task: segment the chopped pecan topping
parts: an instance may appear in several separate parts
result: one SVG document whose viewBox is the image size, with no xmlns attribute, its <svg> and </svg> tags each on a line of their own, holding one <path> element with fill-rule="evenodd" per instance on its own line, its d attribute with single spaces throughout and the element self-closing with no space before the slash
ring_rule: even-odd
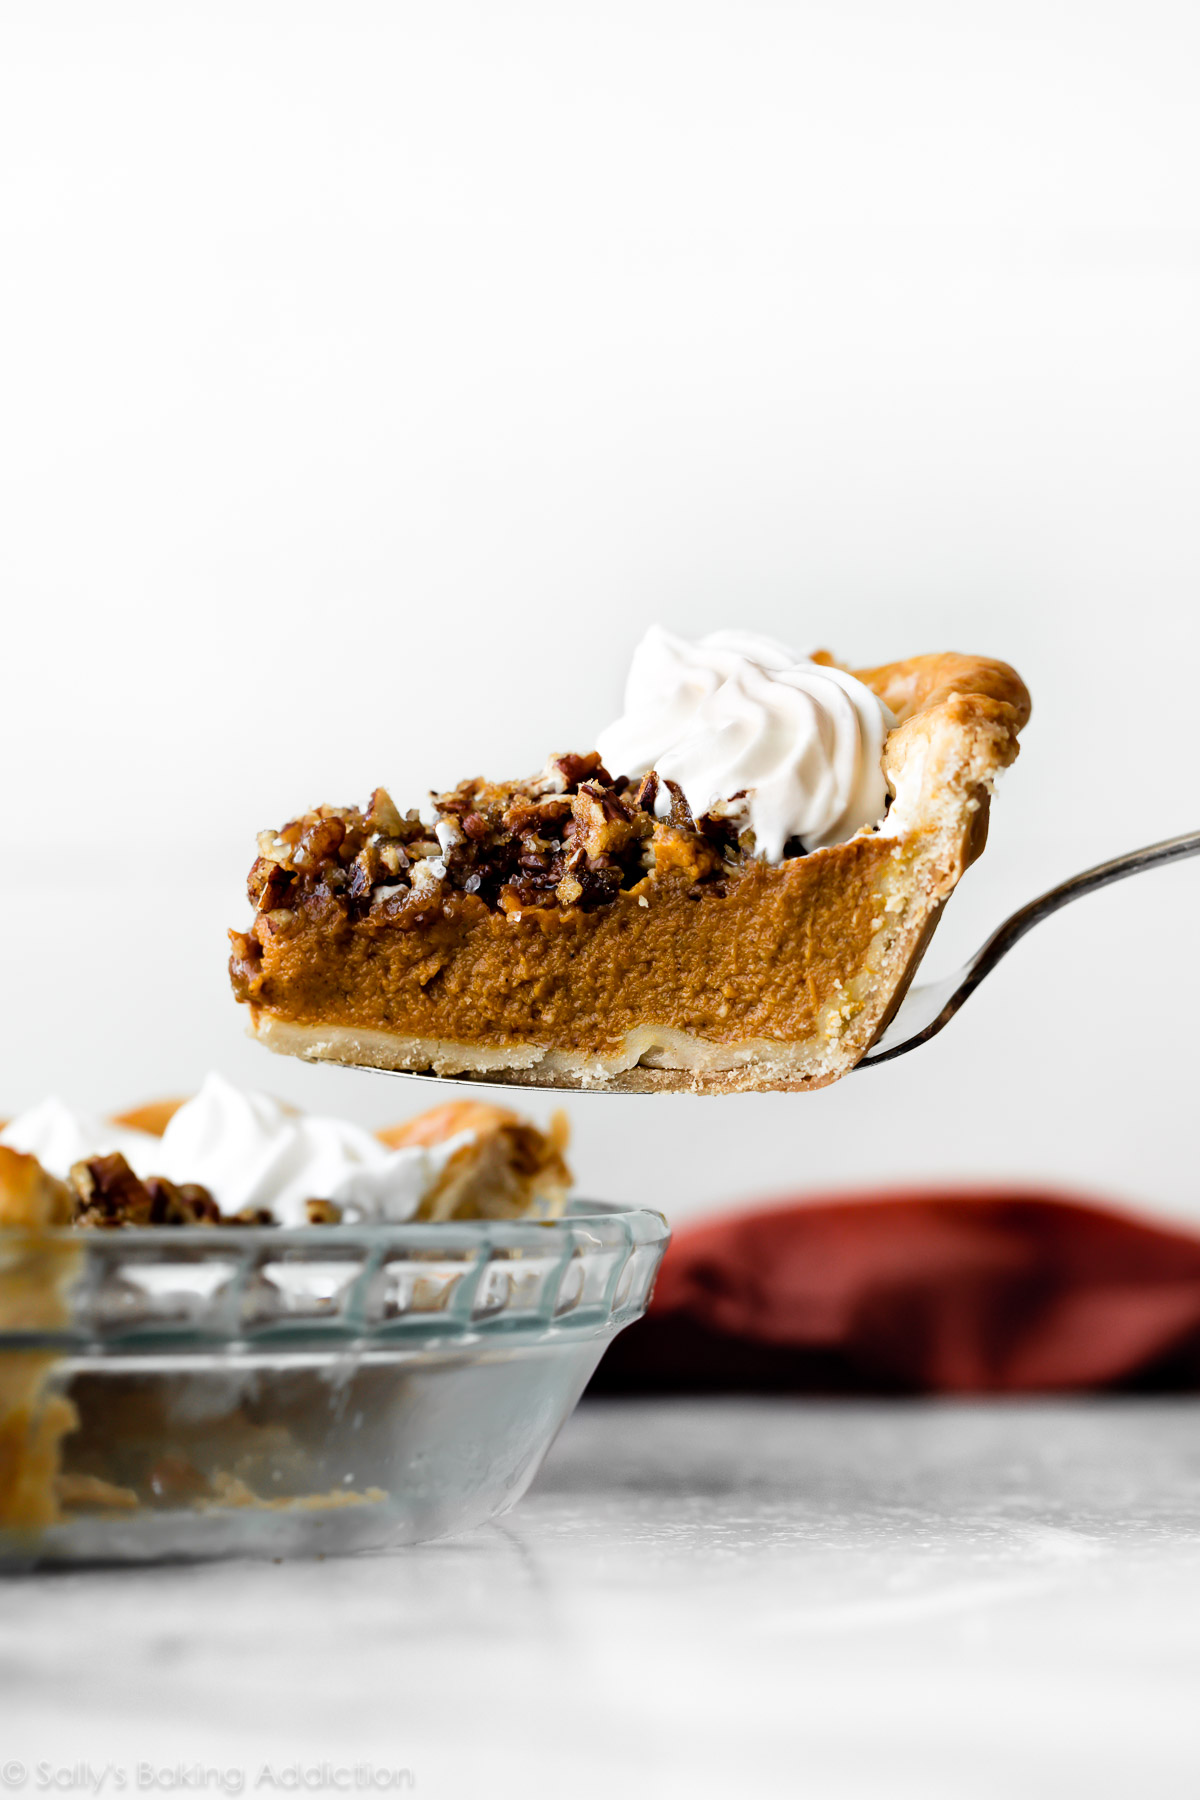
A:
<svg viewBox="0 0 1200 1800">
<path fill-rule="evenodd" d="M 374 790 L 371 796 L 363 826 L 369 834 L 398 839 L 403 833 L 404 821 L 386 789 L 380 786 Z"/>
<path fill-rule="evenodd" d="M 220 1208 L 211 1193 L 198 1183 L 174 1184 L 164 1178 L 150 1176 L 144 1184 L 152 1202 L 150 1224 L 217 1224 L 221 1222 Z"/>
<path fill-rule="evenodd" d="M 269 935 L 273 937 L 285 936 L 296 923 L 298 916 L 296 910 L 286 907 L 277 907 L 259 913 L 259 925 L 265 927 Z"/>
<path fill-rule="evenodd" d="M 237 999 L 242 1002 L 248 1002 L 255 998 L 260 988 L 263 950 L 257 935 L 230 930 L 231 953 L 228 966 L 233 990 Z"/>
<path fill-rule="evenodd" d="M 149 1224 L 153 1201 L 151 1195 L 120 1154 L 112 1154 L 77 1163 L 70 1170 L 69 1179 L 79 1199 L 75 1223 L 86 1226 L 105 1227 L 126 1224 Z"/>
<path fill-rule="evenodd" d="M 411 858 L 400 841 L 390 839 L 381 841 L 378 846 L 379 860 L 385 870 L 392 876 L 398 876 L 411 867 Z"/>
<path fill-rule="evenodd" d="M 115 1153 L 84 1160 L 71 1167 L 68 1185 L 74 1206 L 73 1224 L 84 1229 L 117 1229 L 130 1226 L 159 1226 L 274 1225 L 274 1215 L 264 1209 L 250 1209 L 225 1217 L 210 1190 L 197 1183 L 175 1183 L 162 1176 L 138 1177 L 121 1154 Z"/>
<path fill-rule="evenodd" d="M 691 812 L 682 790 L 677 783 L 668 778 L 659 785 L 666 787 L 670 797 L 670 808 L 667 814 L 667 823 L 676 831 L 695 831 L 695 826 Z"/>
<path fill-rule="evenodd" d="M 659 777 L 655 771 L 651 770 L 641 780 L 634 797 L 634 805 L 653 815 L 659 787 Z"/>
<path fill-rule="evenodd" d="M 592 752 L 586 755 L 566 754 L 555 757 L 552 761 L 565 780 L 568 790 L 590 780 L 595 781 L 605 786 L 613 786 L 612 778 L 604 768 L 598 753 Z"/>
<path fill-rule="evenodd" d="M 346 827 L 341 818 L 319 814 L 307 821 L 299 842 L 292 855 L 292 866 L 296 869 L 314 868 L 336 857 L 346 837 Z"/>
<path fill-rule="evenodd" d="M 516 799 L 502 814 L 502 827 L 513 835 L 550 830 L 572 816 L 573 804 L 569 794 L 539 800 L 522 798 Z"/>
<path fill-rule="evenodd" d="M 378 847 L 369 843 L 359 853 L 355 860 L 348 892 L 351 899 L 360 900 L 368 898 L 380 879 L 382 864 Z"/>
<path fill-rule="evenodd" d="M 75 1195 L 75 1225 L 87 1228 L 115 1228 L 123 1226 L 215 1224 L 221 1222 L 221 1211 L 210 1192 L 198 1184 L 175 1184 L 162 1177 L 151 1177 L 142 1182 L 119 1152 L 78 1162 L 70 1171 L 70 1183 Z"/>
<path fill-rule="evenodd" d="M 253 905 L 261 912 L 270 912 L 285 905 L 287 896 L 296 878 L 295 873 L 271 858 L 260 856 L 253 865 L 248 882 L 248 893 Z"/>
<path fill-rule="evenodd" d="M 591 781 L 580 787 L 571 805 L 575 824 L 575 841 L 582 846 L 590 859 L 620 858 L 636 836 L 649 836 L 650 824 L 648 817 L 629 806 L 609 788 L 605 789 Z"/>
<path fill-rule="evenodd" d="M 584 891 L 582 882 L 578 880 L 574 874 L 567 872 L 556 885 L 555 893 L 558 904 L 565 909 L 577 904 L 583 896 Z"/>
<path fill-rule="evenodd" d="M 335 906 L 353 921 L 369 921 L 372 927 L 409 930 L 461 910 L 464 902 L 514 914 L 533 908 L 595 909 L 652 876 L 682 875 L 692 883 L 736 879 L 755 855 L 744 796 L 734 796 L 695 820 L 678 785 L 651 772 L 637 780 L 610 776 L 597 753 L 553 755 L 541 775 L 525 781 L 500 783 L 474 778 L 432 799 L 432 812 L 401 814 L 385 789 L 376 788 L 365 812 L 325 806 L 261 837 L 248 888 L 257 913 L 252 938 L 235 934 L 231 970 L 238 997 L 253 998 L 261 979 L 256 966 L 258 946 L 299 929 L 307 910 Z M 787 847 L 788 855 L 806 853 L 797 839 Z"/>
</svg>

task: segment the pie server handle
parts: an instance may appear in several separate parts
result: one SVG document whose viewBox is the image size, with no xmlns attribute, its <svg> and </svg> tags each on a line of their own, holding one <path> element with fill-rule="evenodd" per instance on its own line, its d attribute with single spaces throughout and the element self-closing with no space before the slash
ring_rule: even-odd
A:
<svg viewBox="0 0 1200 1800">
<path fill-rule="evenodd" d="M 1143 871 L 1200 854 L 1200 832 L 1190 832 L 1120 856 L 1089 869 L 1065 881 L 1027 904 L 1002 923 L 964 966 L 941 981 L 910 988 L 893 1017 L 876 1042 L 856 1066 L 857 1070 L 885 1063 L 924 1044 L 940 1032 L 1005 955 L 1033 927 L 1064 906 L 1092 892 Z"/>
</svg>

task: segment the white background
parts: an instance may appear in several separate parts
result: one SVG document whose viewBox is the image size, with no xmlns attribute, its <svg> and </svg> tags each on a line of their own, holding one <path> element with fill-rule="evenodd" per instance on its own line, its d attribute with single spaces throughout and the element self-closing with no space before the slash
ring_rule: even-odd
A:
<svg viewBox="0 0 1200 1800">
<path fill-rule="evenodd" d="M 1036 715 L 994 811 L 991 847 L 951 908 L 926 970 L 950 968 L 1015 905 L 1092 860 L 1200 824 L 1196 787 L 1200 207 L 1199 13 L 1188 3 L 662 0 L 620 4 L 18 4 L 0 26 L 0 296 L 3 603 L 0 1114 L 52 1090 L 96 1108 L 194 1088 L 210 1065 L 306 1104 L 382 1124 L 422 1104 L 410 1083 L 274 1060 L 244 1040 L 223 967 L 256 831 L 318 801 L 360 801 L 383 779 L 403 804 L 476 771 L 523 774 L 556 748 L 585 748 L 617 708 L 627 652 L 652 618 L 689 633 L 736 623 L 867 663 L 945 647 L 1005 656 L 1027 677 Z M 609 1196 L 644 1195 L 677 1215 L 748 1196 L 934 1177 L 1040 1178 L 1200 1219 L 1195 1156 L 1198 866 L 1186 865 L 1091 899 L 1039 930 L 928 1050 L 810 1097 L 572 1100 L 581 1184 Z"/>
</svg>

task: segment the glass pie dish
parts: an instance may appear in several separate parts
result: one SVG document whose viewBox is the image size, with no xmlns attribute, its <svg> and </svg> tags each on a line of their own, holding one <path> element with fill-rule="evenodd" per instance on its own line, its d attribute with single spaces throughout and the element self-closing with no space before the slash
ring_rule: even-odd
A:
<svg viewBox="0 0 1200 1800">
<path fill-rule="evenodd" d="M 236 1555 L 313 1555 L 409 1543 L 474 1528 L 508 1509 L 522 1496 L 612 1337 L 644 1312 L 670 1232 L 660 1213 L 576 1200 L 560 1218 L 306 1228 L 213 1227 L 0 1233 L 0 1565 Z"/>
</svg>

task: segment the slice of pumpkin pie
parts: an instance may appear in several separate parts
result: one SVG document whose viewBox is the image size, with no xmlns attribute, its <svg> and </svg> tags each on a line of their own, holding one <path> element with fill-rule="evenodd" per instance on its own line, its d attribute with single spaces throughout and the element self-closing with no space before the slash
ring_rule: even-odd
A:
<svg viewBox="0 0 1200 1800">
<path fill-rule="evenodd" d="M 586 754 L 553 755 L 540 775 L 524 781 L 469 780 L 406 813 L 378 788 L 364 811 L 324 805 L 261 837 L 248 888 L 256 914 L 249 930 L 232 932 L 231 981 L 256 1037 L 271 1049 L 314 1059 L 534 1084 L 605 1086 L 621 1091 L 800 1089 L 827 1084 L 854 1067 L 887 1022 L 924 952 L 945 900 L 984 845 L 993 780 L 1015 757 L 1030 698 L 1013 669 L 990 659 L 942 653 L 850 672 L 823 652 L 803 658 L 769 639 L 722 632 L 691 644 L 655 627 L 635 652 L 623 715 Z"/>
</svg>

